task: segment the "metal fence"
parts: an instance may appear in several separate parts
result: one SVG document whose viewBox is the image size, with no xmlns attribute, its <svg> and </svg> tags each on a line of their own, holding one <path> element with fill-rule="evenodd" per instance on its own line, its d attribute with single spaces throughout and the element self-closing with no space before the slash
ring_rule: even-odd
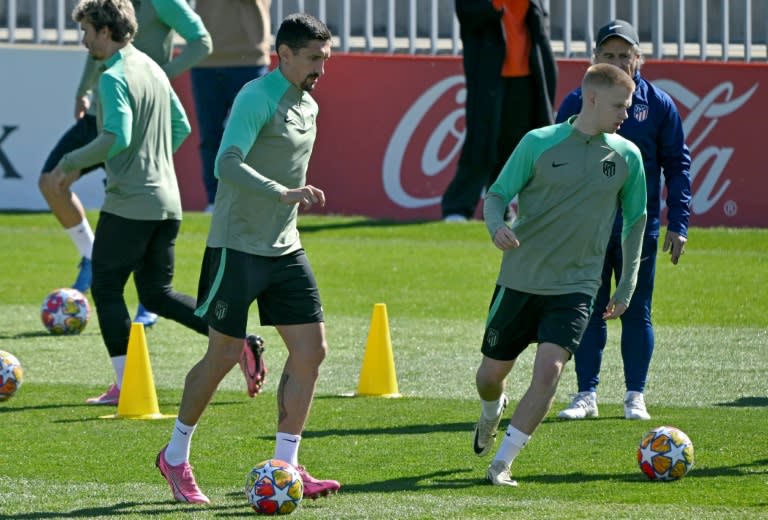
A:
<svg viewBox="0 0 768 520">
<path fill-rule="evenodd" d="M 593 45 L 592 38 L 597 27 L 614 18 L 625 18 L 638 29 L 644 53 L 653 58 L 715 60 L 766 61 L 768 37 L 768 0 L 542 0 L 550 14 L 553 49 L 559 57 L 574 58 L 589 56 Z M 316 15 L 327 23 L 335 35 L 335 47 L 341 52 L 355 52 L 458 55 L 461 51 L 458 24 L 454 15 L 454 0 L 272 0 L 273 28 L 288 13 L 303 11 Z M 38 44 L 75 45 L 79 43 L 79 31 L 69 16 L 77 0 L 0 0 L 0 44 Z"/>
</svg>

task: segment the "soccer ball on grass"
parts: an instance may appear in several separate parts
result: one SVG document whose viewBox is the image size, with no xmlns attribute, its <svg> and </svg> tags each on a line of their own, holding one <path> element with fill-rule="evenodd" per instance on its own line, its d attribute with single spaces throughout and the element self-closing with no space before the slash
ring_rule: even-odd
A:
<svg viewBox="0 0 768 520">
<path fill-rule="evenodd" d="M 41 308 L 41 320 L 48 331 L 55 335 L 72 335 L 81 333 L 87 324 L 90 316 L 90 308 L 87 298 L 81 293 L 75 289 L 69 288 L 62 288 L 52 291 L 45 299 Z"/>
<path fill-rule="evenodd" d="M 246 478 L 245 492 L 250 505 L 256 513 L 268 515 L 288 514 L 294 511 L 299 505 L 303 497 L 303 481 L 295 467 L 283 461 L 276 459 L 270 459 L 261 462 L 254 467 Z"/>
<path fill-rule="evenodd" d="M 0 350 L 0 402 L 8 400 L 18 391 L 22 384 L 23 380 L 23 369 L 18 359 L 13 355 L 5 351 Z"/>
<path fill-rule="evenodd" d="M 680 429 L 670 426 L 661 426 L 650 431 L 643 436 L 637 451 L 637 459 L 641 470 L 649 479 L 665 481 L 678 480 L 684 477 L 694 465 L 694 449 L 690 438 Z"/>
</svg>

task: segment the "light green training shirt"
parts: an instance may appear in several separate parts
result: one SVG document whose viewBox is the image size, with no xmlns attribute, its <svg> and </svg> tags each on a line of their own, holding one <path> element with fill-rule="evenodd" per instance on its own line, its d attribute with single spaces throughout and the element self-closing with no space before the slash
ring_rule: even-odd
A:
<svg viewBox="0 0 768 520">
<path fill-rule="evenodd" d="M 185 112 L 164 71 L 149 57 L 129 44 L 104 62 L 104 69 L 99 78 L 99 110 L 97 115 L 100 131 L 99 136 L 92 142 L 63 156 L 58 166 L 66 172 L 105 162 L 107 175 L 103 211 L 134 220 L 182 220 L 182 211 L 180 197 L 173 161 L 173 154 L 191 131 Z"/>
<path fill-rule="evenodd" d="M 510 157 L 496 181 L 489 189 L 484 206 L 485 221 L 491 236 L 504 224 L 504 210 L 514 197 L 518 196 L 518 214 L 512 226 L 521 246 L 504 252 L 497 284 L 526 293 L 547 295 L 583 293 L 594 297 L 601 283 L 601 274 L 607 246 L 617 210 L 621 206 L 624 216 L 623 240 L 624 270 L 616 292 L 617 302 L 628 304 L 635 286 L 646 217 L 646 186 L 642 159 L 639 149 L 632 143 L 616 134 L 585 135 L 571 125 L 575 117 L 566 122 L 534 130 L 525 135 Z"/>
<path fill-rule="evenodd" d="M 281 256 L 302 248 L 297 227 L 298 204 L 287 205 L 280 202 L 280 196 L 288 190 L 306 185 L 306 173 L 316 134 L 317 103 L 308 93 L 290 83 L 277 68 L 262 78 L 247 83 L 236 97 L 224 133 L 216 161 L 215 174 L 219 181 L 210 231 L 207 242 L 208 247 L 224 247 L 259 256 Z"/>
</svg>

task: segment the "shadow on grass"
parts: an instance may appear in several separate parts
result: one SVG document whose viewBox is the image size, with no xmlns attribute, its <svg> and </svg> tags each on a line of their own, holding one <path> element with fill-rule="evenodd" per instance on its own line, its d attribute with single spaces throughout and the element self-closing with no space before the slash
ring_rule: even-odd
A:
<svg viewBox="0 0 768 520">
<path fill-rule="evenodd" d="M 8 414 L 17 412 L 80 408 L 98 412 L 98 416 L 51 420 L 51 422 L 60 424 L 88 422 L 96 420 L 100 420 L 102 416 L 114 414 L 117 410 L 116 407 L 108 406 L 96 406 L 83 403 L 70 403 L 62 403 L 26 406 L 0 407 L 0 417 L 4 414 Z M 159 401 L 160 413 L 168 413 L 163 410 L 170 409 L 176 410 L 179 405 L 178 401 L 169 402 Z M 244 403 L 238 401 L 222 401 L 211 403 L 210 407 L 241 405 Z"/>
<path fill-rule="evenodd" d="M 44 511 L 18 514 L 11 516 L 6 516 L 0 513 L 0 519 L 8 518 L 29 520 L 36 519 L 71 518 L 89 518 L 107 516 L 162 516 L 172 514 L 202 513 L 203 512 L 220 513 L 227 510 L 243 509 L 242 505 L 217 506 L 184 504 L 169 500 L 160 502 L 124 502 L 103 506 L 87 507 L 66 512 L 48 512 Z"/>
<path fill-rule="evenodd" d="M 318 232 L 328 230 L 385 227 L 421 225 L 434 222 L 434 220 L 410 220 L 406 221 L 386 220 L 375 220 L 360 218 L 361 219 L 341 222 L 331 222 L 320 224 L 298 224 L 299 233 L 307 233 Z"/>
<path fill-rule="evenodd" d="M 670 483 L 665 481 L 649 481 L 646 476 L 639 472 L 635 473 L 612 473 L 593 474 L 577 472 L 564 474 L 528 475 L 520 478 L 526 482 L 533 482 L 544 484 L 582 483 L 608 481 L 617 481 L 633 483 L 637 482 Z M 768 474 L 768 459 L 759 459 L 751 462 L 729 466 L 711 467 L 693 467 L 685 479 L 736 477 L 747 477 L 762 474 Z M 755 470 L 756 467 L 766 467 L 763 471 Z"/>
<path fill-rule="evenodd" d="M 471 433 L 475 426 L 475 422 L 441 422 L 437 423 L 401 425 L 361 428 L 347 428 L 316 430 L 307 429 L 303 434 L 303 438 L 319 438 L 333 436 L 364 435 L 420 435 L 438 433 Z M 612 417 L 600 417 L 589 421 L 624 421 L 623 415 Z M 543 420 L 544 423 L 565 423 L 562 419 L 548 419 Z M 272 438 L 265 436 L 262 438 L 267 439 Z"/>
<path fill-rule="evenodd" d="M 485 482 L 474 469 L 459 469 L 455 470 L 445 470 L 419 475 L 365 483 L 342 486 L 341 492 L 348 493 L 373 493 L 415 491 L 422 489 L 454 489 L 474 487 Z M 458 473 L 471 473 L 476 476 L 470 478 L 449 478 Z"/>
<path fill-rule="evenodd" d="M 479 476 L 472 478 L 450 478 L 454 475 L 470 473 L 477 475 L 476 471 L 469 469 L 456 469 L 454 470 L 442 470 L 424 474 L 379 481 L 375 481 L 357 484 L 342 484 L 340 494 L 357 493 L 411 492 L 423 489 L 453 489 L 471 487 L 481 484 L 485 481 Z M 243 492 L 231 492 L 226 495 L 231 498 L 238 498 L 243 496 Z"/>
<path fill-rule="evenodd" d="M 6 408 L 0 408 L 0 415 L 8 413 L 42 410 L 59 409 L 69 409 L 75 407 L 85 407 L 92 408 L 92 405 L 69 403 L 59 403 L 55 404 L 49 404 L 29 406 L 17 406 Z M 79 422 L 77 421 L 63 421 L 66 422 Z M 53 421 L 57 423 L 62 421 Z"/>
<path fill-rule="evenodd" d="M 365 428 L 348 428 L 317 430 L 305 430 L 302 438 L 317 438 L 333 436 L 366 435 L 419 435 L 435 433 L 446 433 L 471 432 L 474 427 L 474 423 L 459 422 L 449 423 L 403 425 Z"/>
<path fill-rule="evenodd" d="M 52 341 L 58 340 L 64 338 L 70 338 L 80 336 L 100 336 L 100 333 L 95 331 L 91 332 L 83 332 L 79 334 L 70 334 L 56 335 L 44 330 L 39 331 L 31 331 L 12 334 L 0 334 L 0 340 L 8 340 L 32 338 L 46 337 L 50 337 Z"/>
<path fill-rule="evenodd" d="M 96 420 L 101 420 L 103 416 L 116 414 L 117 409 L 109 406 L 104 406 L 100 409 L 104 411 L 95 417 L 83 417 L 79 418 L 54 420 L 53 423 L 73 423 L 88 422 Z M 160 401 L 159 404 L 160 413 L 168 415 L 159 420 L 164 420 L 175 419 L 179 405 L 179 401 L 168 402 Z M 212 403 L 208 407 L 214 407 L 238 405 L 242 405 L 244 403 L 239 401 L 225 401 Z M 73 407 L 73 406 L 86 408 L 92 410 L 94 409 L 94 405 L 82 404 L 69 404 L 60 406 L 65 407 Z M 125 420 L 136 420 L 128 418 L 121 418 Z"/>
<path fill-rule="evenodd" d="M 716 403 L 716 406 L 727 407 L 768 407 L 768 397 L 764 396 L 759 397 L 755 396 L 753 397 L 742 397 L 730 402 Z"/>
<path fill-rule="evenodd" d="M 472 469 L 439 470 L 431 473 L 386 480 L 346 485 L 342 484 L 341 493 L 376 493 L 411 492 L 423 489 L 437 490 L 442 489 L 456 489 L 487 485 L 482 474 Z M 609 481 L 630 483 L 651 482 L 640 471 L 636 473 L 600 473 L 592 474 L 580 472 L 557 474 L 550 473 L 543 475 L 526 475 L 519 477 L 521 482 L 543 484 L 559 485 L 571 483 L 575 485 L 581 485 L 591 482 L 605 482 Z M 760 472 L 750 468 L 768 465 L 768 458 L 749 463 L 732 466 L 693 469 L 686 479 L 750 476 L 768 471 Z M 472 473 L 471 477 L 452 478 L 456 475 Z M 237 497 L 243 493 L 228 493 L 228 496 Z M 663 480 L 658 483 L 664 484 Z"/>
<path fill-rule="evenodd" d="M 45 331 L 33 331 L 25 332 L 13 334 L 4 334 L 0 335 L 0 339 L 7 340 L 19 339 L 41 337 L 52 336 L 49 332 Z"/>
<path fill-rule="evenodd" d="M 768 474 L 768 459 L 759 459 L 751 462 L 739 464 L 731 466 L 709 467 L 697 468 L 695 465 L 690 474 L 685 478 L 694 477 L 722 477 L 727 476 L 731 477 L 748 476 L 752 476 L 762 474 Z M 763 467 L 763 471 L 754 469 L 757 467 Z"/>
</svg>

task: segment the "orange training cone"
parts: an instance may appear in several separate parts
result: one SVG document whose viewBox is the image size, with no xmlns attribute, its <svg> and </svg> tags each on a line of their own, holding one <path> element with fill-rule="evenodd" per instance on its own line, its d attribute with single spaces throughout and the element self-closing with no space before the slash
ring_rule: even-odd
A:
<svg viewBox="0 0 768 520">
<path fill-rule="evenodd" d="M 158 419 L 171 418 L 176 416 L 160 414 L 150 361 L 144 327 L 142 323 L 132 323 L 131 326 L 125 367 L 117 410 L 117 414 L 101 417 L 105 418 Z"/>
<path fill-rule="evenodd" d="M 400 397 L 395 369 L 386 308 L 386 304 L 380 303 L 374 305 L 373 313 L 362 366 L 359 383 L 356 395 L 365 396 Z"/>
</svg>

